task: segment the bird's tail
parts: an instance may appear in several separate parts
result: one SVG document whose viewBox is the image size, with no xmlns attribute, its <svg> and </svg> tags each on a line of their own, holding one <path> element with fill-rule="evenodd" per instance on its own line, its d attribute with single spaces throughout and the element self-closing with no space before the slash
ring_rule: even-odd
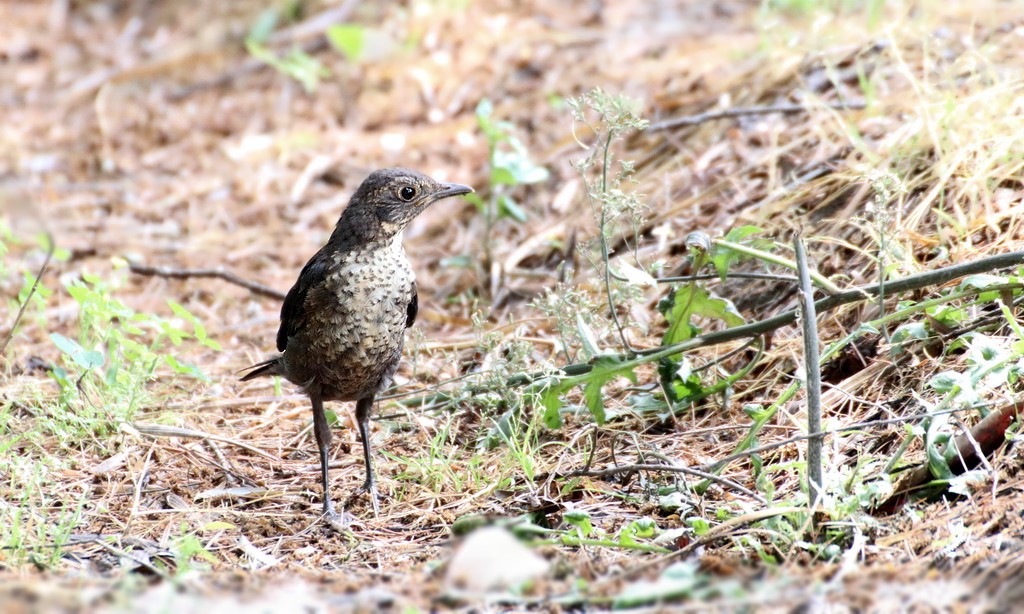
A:
<svg viewBox="0 0 1024 614">
<path fill-rule="evenodd" d="M 284 355 L 280 355 L 268 360 L 258 363 L 247 368 L 249 371 L 241 377 L 241 381 L 248 381 L 260 377 L 274 375 L 284 375 L 281 361 Z"/>
</svg>

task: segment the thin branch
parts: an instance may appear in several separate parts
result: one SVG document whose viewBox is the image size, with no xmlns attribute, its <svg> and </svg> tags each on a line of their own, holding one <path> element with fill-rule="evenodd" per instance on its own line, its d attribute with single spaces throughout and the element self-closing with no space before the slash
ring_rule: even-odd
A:
<svg viewBox="0 0 1024 614">
<path fill-rule="evenodd" d="M 45 272 L 50 262 L 55 250 L 55 245 L 53 237 L 48 231 L 45 236 L 47 241 L 47 250 L 46 255 L 42 264 L 25 299 L 20 306 L 10 329 L 0 344 L 0 355 L 4 354 L 8 345 L 12 339 L 28 305 L 37 289 L 41 279 Z"/>
<path fill-rule="evenodd" d="M 752 273 L 726 273 L 726 279 L 753 279 L 792 283 L 797 283 L 798 279 L 796 276 L 772 274 L 768 273 Z M 700 275 L 682 276 L 673 276 L 658 278 L 654 280 L 658 283 L 671 283 L 706 280 L 721 280 L 721 276 L 717 274 L 698 274 Z"/>
<path fill-rule="evenodd" d="M 798 234 L 794 240 L 794 246 L 800 284 L 800 301 L 801 305 L 806 377 L 808 433 L 818 433 L 821 429 L 821 382 L 819 341 L 813 295 L 806 252 L 802 238 Z M 823 441 L 821 435 L 808 439 L 807 458 L 807 491 L 811 500 L 817 502 L 824 494 L 823 487 L 822 454 Z"/>
<path fill-rule="evenodd" d="M 797 264 L 791 260 L 774 253 L 758 249 L 750 246 L 721 239 L 714 239 L 715 244 L 763 261 L 771 263 L 788 268 L 795 271 L 797 268 Z M 808 272 L 808 274 L 815 284 L 825 289 L 831 294 L 838 294 L 842 290 L 827 278 L 815 271 Z"/>
<path fill-rule="evenodd" d="M 158 267 L 138 264 L 129 262 L 129 268 L 132 273 L 147 276 L 152 276 L 175 279 L 204 278 L 214 278 L 223 280 L 229 283 L 243 287 L 258 295 L 274 298 L 282 301 L 287 297 L 285 293 L 259 283 L 245 279 L 232 272 L 220 268 L 212 269 L 177 269 L 166 267 Z"/>
<path fill-rule="evenodd" d="M 243 441 L 215 435 L 196 430 L 151 423 L 140 423 L 136 422 L 126 424 L 139 433 L 152 437 L 185 438 L 216 441 L 236 446 L 273 461 L 280 462 L 280 458 L 274 455 Z"/>
<path fill-rule="evenodd" d="M 740 107 L 707 112 L 665 120 L 660 122 L 651 123 L 646 129 L 647 132 L 685 126 L 691 126 L 715 120 L 778 113 L 785 114 L 808 113 L 818 107 L 817 105 L 793 104 L 772 105 L 748 107 Z M 852 101 L 854 102 L 824 103 L 824 107 L 836 110 L 858 110 L 866 108 L 866 103 L 862 101 Z"/>
</svg>

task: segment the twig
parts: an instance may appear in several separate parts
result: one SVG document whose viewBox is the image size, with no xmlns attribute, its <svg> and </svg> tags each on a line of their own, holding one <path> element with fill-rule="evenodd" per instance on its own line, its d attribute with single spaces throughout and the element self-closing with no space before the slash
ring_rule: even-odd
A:
<svg viewBox="0 0 1024 614">
<path fill-rule="evenodd" d="M 797 264 L 792 261 L 777 254 L 720 238 L 713 240 L 715 244 L 757 259 L 770 263 L 785 267 L 793 270 L 797 270 Z M 827 278 L 816 272 L 809 272 L 808 274 L 815 284 L 825 289 L 831 294 L 839 294 L 842 290 L 834 284 Z"/>
<path fill-rule="evenodd" d="M 242 448 L 276 462 L 280 463 L 281 459 L 263 450 L 241 441 L 189 429 L 156 424 L 138 423 L 132 423 L 127 425 L 139 433 L 154 437 L 164 437 L 191 438 L 217 441 Z"/>
<path fill-rule="evenodd" d="M 680 117 L 652 123 L 646 128 L 647 132 L 685 126 L 691 126 L 715 120 L 757 115 L 764 115 L 778 113 L 784 114 L 807 113 L 818 107 L 814 105 L 796 104 L 781 104 L 749 107 L 741 107 L 705 112 L 694 115 Z M 862 101 L 854 101 L 853 102 L 827 103 L 821 106 L 836 110 L 858 110 L 866 108 L 866 103 Z"/>
<path fill-rule="evenodd" d="M 763 497 L 730 479 L 696 469 L 671 465 L 649 464 L 632 464 L 630 465 L 621 465 L 601 470 L 582 470 L 570 472 L 562 476 L 566 478 L 577 477 L 604 477 L 624 473 L 630 473 L 640 471 L 652 471 L 672 473 L 680 473 L 716 482 L 746 495 L 766 506 L 767 502 Z"/>
<path fill-rule="evenodd" d="M 725 275 L 725 279 L 755 279 L 791 283 L 797 283 L 798 279 L 796 276 L 772 274 L 768 273 L 734 273 L 730 272 Z M 715 274 L 698 274 L 700 275 L 682 276 L 673 276 L 658 278 L 654 281 L 658 283 L 670 283 L 709 280 L 720 280 L 722 276 Z"/>
<path fill-rule="evenodd" d="M 802 238 L 798 234 L 794 240 L 794 246 L 800 284 L 800 301 L 801 305 L 806 377 L 808 433 L 817 433 L 821 431 L 821 382 L 819 340 L 813 296 L 806 253 Z M 824 495 L 822 465 L 822 453 L 823 441 L 821 435 L 808 439 L 807 460 L 807 487 L 809 499 L 816 503 Z"/>
<path fill-rule="evenodd" d="M 256 294 L 284 301 L 286 294 L 268 286 L 242 278 L 234 273 L 219 268 L 213 269 L 175 269 L 167 267 L 158 267 L 133 263 L 129 262 L 129 270 L 133 273 L 146 276 L 152 276 L 175 279 L 204 278 L 216 278 L 245 288 Z"/>
<path fill-rule="evenodd" d="M 48 231 L 46 237 L 48 247 L 44 261 L 40 268 L 26 297 L 20 306 L 9 331 L 4 337 L 2 344 L 0 344 L 0 355 L 4 354 L 9 343 L 12 339 L 28 304 L 36 291 L 42 277 L 46 270 L 55 250 L 55 245 L 53 237 Z"/>
</svg>

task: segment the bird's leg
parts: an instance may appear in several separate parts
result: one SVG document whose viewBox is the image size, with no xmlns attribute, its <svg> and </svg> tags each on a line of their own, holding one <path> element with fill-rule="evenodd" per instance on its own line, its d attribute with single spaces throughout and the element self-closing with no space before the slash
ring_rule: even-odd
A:
<svg viewBox="0 0 1024 614">
<path fill-rule="evenodd" d="M 374 396 L 357 400 L 356 411 L 356 417 L 363 446 L 366 477 L 363 489 L 370 497 L 375 516 L 379 514 L 379 505 L 372 460 L 369 427 L 369 421 L 374 402 Z"/>
<path fill-rule="evenodd" d="M 321 467 L 321 478 L 323 494 L 323 512 L 328 522 L 333 526 L 340 517 L 335 511 L 330 496 L 328 475 L 329 467 L 329 456 L 331 437 L 330 429 L 319 393 L 310 394 L 313 411 L 314 434 L 317 442 Z"/>
</svg>

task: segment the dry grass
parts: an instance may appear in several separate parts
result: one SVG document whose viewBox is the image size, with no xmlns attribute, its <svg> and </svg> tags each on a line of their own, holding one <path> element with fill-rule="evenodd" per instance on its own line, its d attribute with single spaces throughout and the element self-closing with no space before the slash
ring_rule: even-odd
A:
<svg viewBox="0 0 1024 614">
<path fill-rule="evenodd" d="M 5 355 L 0 391 L 4 463 L 0 517 L 18 527 L 0 557 L 4 575 L 32 593 L 38 567 L 109 593 L 133 575 L 173 576 L 191 542 L 213 555 L 200 583 L 230 593 L 295 575 L 317 582 L 330 595 L 376 586 L 423 605 L 442 592 L 431 564 L 447 557 L 452 522 L 471 513 L 497 518 L 541 511 L 555 524 L 566 510 L 583 510 L 609 535 L 636 519 L 654 518 L 664 530 L 758 511 L 761 504 L 717 484 L 678 513 L 661 513 L 651 492 L 676 483 L 673 475 L 558 479 L 594 457 L 598 467 L 661 455 L 682 466 L 700 466 L 732 453 L 751 423 L 743 404 L 771 404 L 802 370 L 797 327 L 776 331 L 761 365 L 724 399 L 717 395 L 664 421 L 627 411 L 637 394 L 620 382 L 605 389 L 605 406 L 623 414 L 596 431 L 582 414 L 555 432 L 526 419 L 510 445 L 477 446 L 498 414 L 486 396 L 439 413 L 383 403 L 373 432 L 382 490 L 390 496 L 379 519 L 357 497 L 351 534 L 334 535 L 319 524 L 316 459 L 305 399 L 268 381 L 239 384 L 234 373 L 264 356 L 276 331 L 278 304 L 216 280 L 174 280 L 127 275 L 121 258 L 183 268 L 220 266 L 283 291 L 328 234 L 350 190 L 372 168 L 398 164 L 479 187 L 487 186 L 486 147 L 473 115 L 478 99 L 488 98 L 553 177 L 514 193 L 531 215 L 526 223 L 500 220 L 491 241 L 492 267 L 478 266 L 484 221 L 471 204 L 449 203 L 428 211 L 407 231 L 406 244 L 419 278 L 421 314 L 400 373 L 408 391 L 437 384 L 456 394 L 466 391 L 458 375 L 565 362 L 555 323 L 530 304 L 559 281 L 568 246 L 595 236 L 594 217 L 571 161 L 581 156 L 567 111 L 551 101 L 599 87 L 638 98 L 652 122 L 718 108 L 804 102 L 808 113 L 756 115 L 634 134 L 615 153 L 637 163 L 634 188 L 650 207 L 639 233 L 621 227 L 615 245 L 645 266 L 663 260 L 666 275 L 686 271 L 684 238 L 695 229 L 714 235 L 751 223 L 786 245 L 797 230 L 808 237 L 818 270 L 844 285 L 876 281 L 880 259 L 894 277 L 1022 248 L 1024 24 L 1005 22 L 1005 2 L 893 5 L 873 29 L 862 12 L 787 14 L 746 2 L 658 4 L 618 2 L 528 6 L 498 2 L 360 6 L 351 19 L 370 26 L 381 48 L 354 62 L 327 48 L 313 54 L 333 73 L 312 94 L 272 69 L 237 74 L 242 37 L 264 6 L 258 3 L 204 4 L 7 3 L 0 16 L 14 35 L 0 43 L 5 120 L 0 128 L 0 201 L 11 233 L 0 282 L 12 297 L 43 260 L 32 234 L 46 228 L 66 253 L 42 278 L 54 295 L 28 312 Z M 709 545 L 699 561 L 710 576 L 739 578 L 755 600 L 778 588 L 781 603 L 801 603 L 808 591 L 789 591 L 787 582 L 821 587 L 826 598 L 870 608 L 872 579 L 909 580 L 934 570 L 957 577 L 980 572 L 994 601 L 1020 565 L 1021 458 L 1017 447 L 992 458 L 989 483 L 958 501 L 914 505 L 894 517 L 873 518 L 854 508 L 833 527 L 845 550 L 828 565 L 792 536 L 799 517 L 756 524 Z M 204 323 L 220 352 L 189 342 L 175 352 L 210 376 L 206 383 L 159 368 L 127 425 L 103 434 L 65 429 L 55 413 L 57 388 L 41 368 L 60 358 L 48 334 L 77 335 L 78 309 L 60 282 L 87 272 L 121 283 L 114 294 L 137 312 L 175 319 L 165 300 L 181 303 Z M 824 410 L 829 428 L 914 412 L 940 397 L 925 384 L 934 373 L 964 369 L 963 355 L 916 348 L 902 361 L 867 351 L 867 368 L 834 364 Z M 597 595 L 614 595 L 626 580 L 608 574 L 651 558 L 629 549 L 545 546 L 541 551 L 566 570 L 531 594 L 562 594 L 576 577 L 594 583 Z M 877 472 L 901 445 L 903 426 L 894 425 L 830 436 L 826 449 L 827 481 L 861 483 L 852 469 Z M 801 445 L 766 453 L 763 482 L 756 482 L 747 460 L 729 465 L 722 475 L 786 504 L 800 503 Z M 750 321 L 794 306 L 788 288 L 735 280 L 715 290 L 732 299 Z M 357 440 L 345 407 L 340 413 L 332 474 L 336 497 L 362 482 Z M 659 287 L 634 301 L 629 338 L 641 348 L 660 344 Z M 880 315 L 877 303 L 862 303 L 821 317 L 821 338 L 830 343 Z M 804 410 L 799 397 L 785 404 L 758 437 L 762 445 L 804 431 Z M 576 256 L 571 284 L 599 301 L 600 281 L 585 258 Z M 691 357 L 699 366 L 739 346 L 722 346 Z M 750 579 L 766 567 L 776 572 L 762 590 Z M 828 104 L 865 100 L 864 110 L 836 110 Z M 1012 397 L 1008 386 L 984 399 L 995 406 Z M 610 347 L 618 337 L 607 325 L 595 332 Z M 193 437 L 166 437 L 168 427 L 190 430 Z M 451 256 L 466 256 L 470 266 L 451 266 Z M 918 441 L 906 458 L 924 458 Z M 1012 331 L 991 332 L 1010 344 Z"/>
</svg>

